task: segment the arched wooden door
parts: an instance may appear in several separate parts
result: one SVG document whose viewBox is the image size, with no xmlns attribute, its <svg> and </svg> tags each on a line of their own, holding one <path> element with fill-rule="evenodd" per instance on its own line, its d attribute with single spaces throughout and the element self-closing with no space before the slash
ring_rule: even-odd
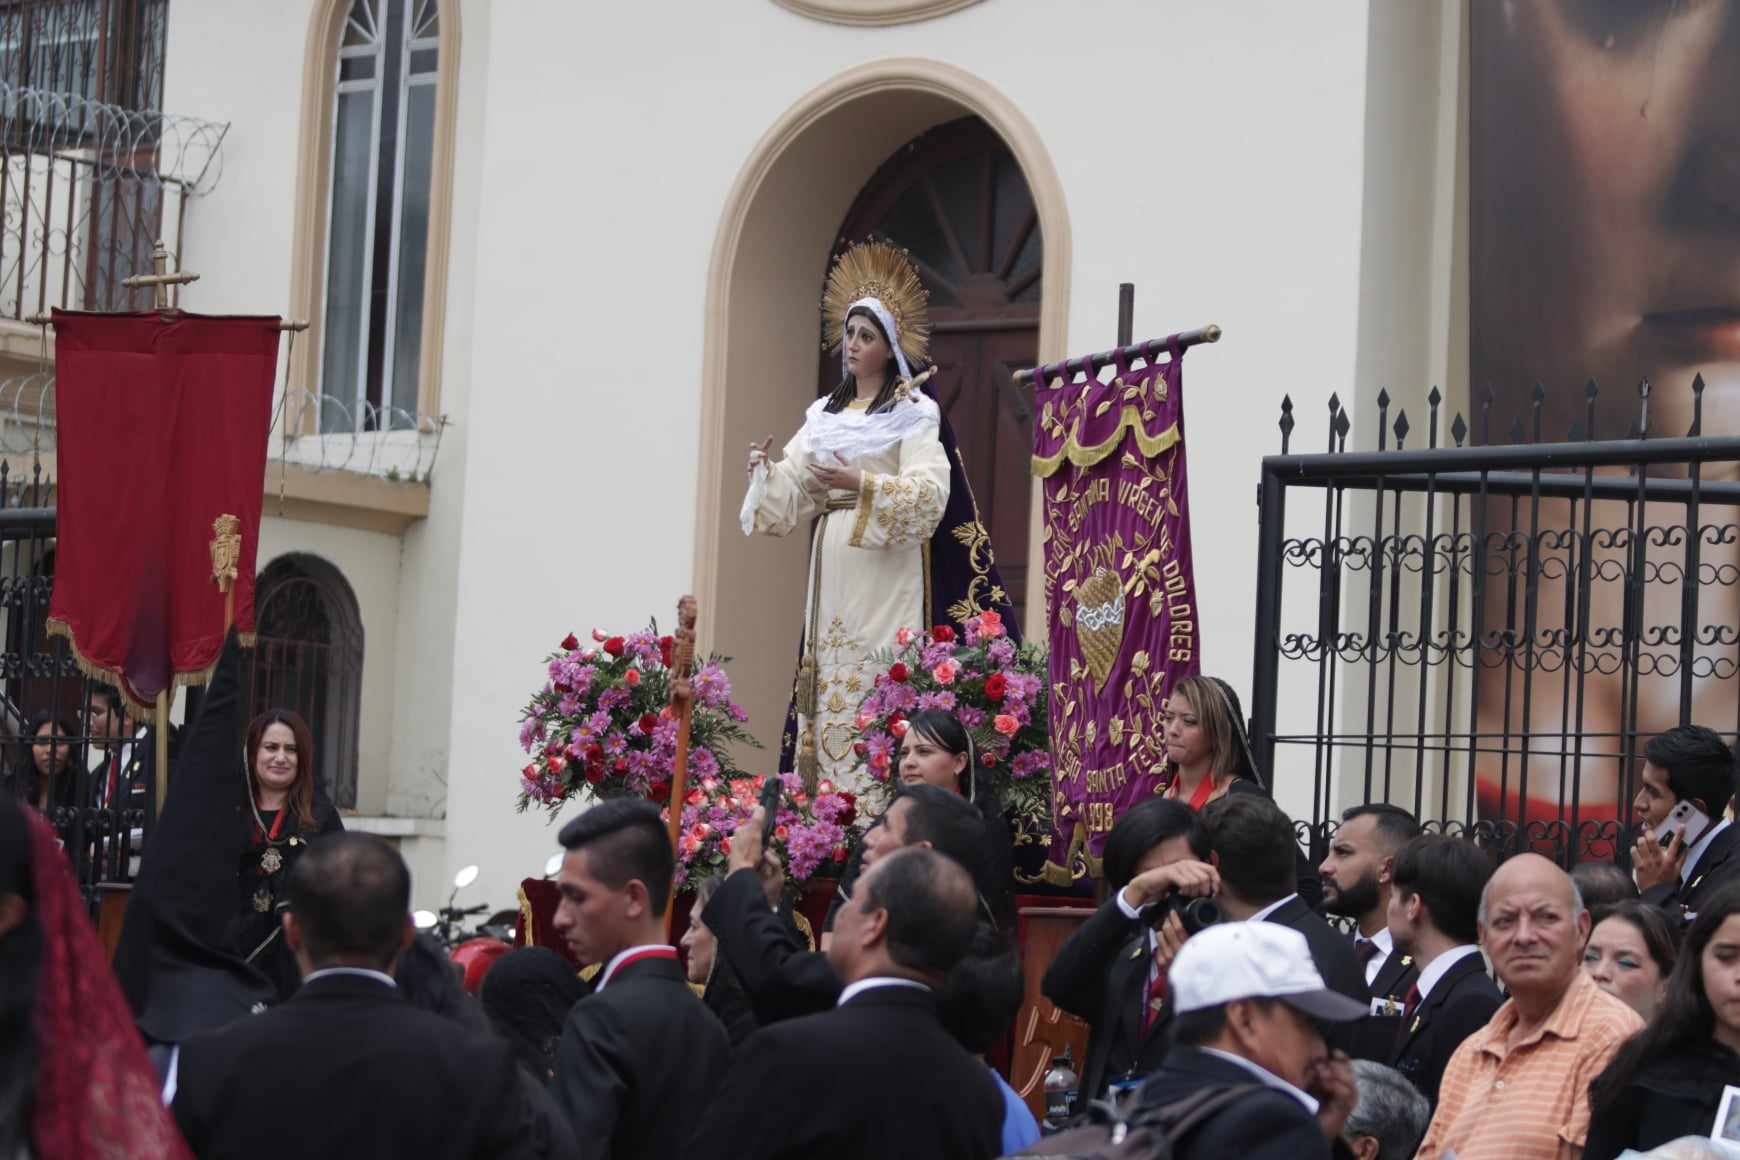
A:
<svg viewBox="0 0 1740 1160">
<path fill-rule="evenodd" d="M 936 127 L 898 149 L 865 185 L 845 219 L 832 256 L 873 235 L 906 248 L 915 258 L 930 293 L 937 395 L 957 434 L 961 455 L 1016 615 L 1025 621 L 1032 414 L 1029 397 L 1011 384 L 1012 373 L 1037 361 L 1043 247 L 1035 205 L 1021 169 L 1003 140 L 980 118 L 968 117 Z M 821 394 L 839 384 L 838 353 L 823 355 L 819 378 Z"/>
</svg>

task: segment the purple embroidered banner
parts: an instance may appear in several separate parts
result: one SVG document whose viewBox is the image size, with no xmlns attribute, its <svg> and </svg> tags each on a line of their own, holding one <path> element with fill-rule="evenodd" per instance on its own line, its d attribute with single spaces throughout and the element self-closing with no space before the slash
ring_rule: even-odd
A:
<svg viewBox="0 0 1740 1160">
<path fill-rule="evenodd" d="M 1044 873 L 1059 884 L 1099 871 L 1105 835 L 1123 809 L 1159 791 L 1166 760 L 1160 716 L 1174 683 L 1199 669 L 1200 647 L 1192 565 L 1181 387 L 1181 350 L 1173 349 L 1169 360 L 1133 370 L 1121 363 L 1110 383 L 1089 374 L 1080 382 L 1055 381 L 1037 388 L 1034 469 L 1044 493 L 1044 593 L 1050 615 L 1049 668 L 1053 762 L 1054 838 Z"/>
</svg>

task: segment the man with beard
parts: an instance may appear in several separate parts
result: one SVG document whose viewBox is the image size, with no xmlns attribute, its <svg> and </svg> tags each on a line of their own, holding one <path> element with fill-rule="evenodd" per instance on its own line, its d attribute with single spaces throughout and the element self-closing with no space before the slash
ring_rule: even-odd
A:
<svg viewBox="0 0 1740 1160">
<path fill-rule="evenodd" d="M 1354 919 L 1358 925 L 1353 944 L 1372 998 L 1384 1002 L 1386 1015 L 1390 1004 L 1400 1004 L 1419 975 L 1409 955 L 1396 952 L 1387 923 L 1395 855 L 1421 831 L 1412 813 L 1390 804 L 1373 803 L 1348 808 L 1330 844 L 1329 853 L 1321 865 L 1325 912 Z"/>
</svg>

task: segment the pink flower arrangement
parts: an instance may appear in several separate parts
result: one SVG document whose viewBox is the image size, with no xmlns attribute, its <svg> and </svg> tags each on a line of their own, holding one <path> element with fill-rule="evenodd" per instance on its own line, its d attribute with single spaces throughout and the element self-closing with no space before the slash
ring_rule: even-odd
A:
<svg viewBox="0 0 1740 1160">
<path fill-rule="evenodd" d="M 675 883 L 679 889 L 692 889 L 707 877 L 726 874 L 732 835 L 749 820 L 758 803 L 765 777 L 748 775 L 735 777 L 705 777 L 694 783 L 683 804 Z M 821 781 L 814 796 L 805 793 L 800 776 L 789 772 L 778 775 L 785 786 L 772 844 L 786 868 L 788 883 L 795 887 L 806 881 L 821 868 L 844 862 L 848 828 L 857 816 L 854 796 L 837 790 L 828 780 Z"/>
<path fill-rule="evenodd" d="M 517 809 L 539 804 L 553 816 L 576 796 L 594 800 L 627 795 L 668 802 L 676 745 L 677 721 L 669 715 L 672 639 L 658 635 L 656 624 L 643 631 L 615 636 L 594 628 L 587 648 L 570 632 L 545 660 L 547 681 L 523 709 L 518 742 L 530 759 L 519 772 Z M 744 726 L 748 716 L 732 699 L 724 658 L 710 657 L 697 667 L 692 680 L 695 702 L 691 723 L 689 776 L 743 776 L 731 757 L 731 746 L 759 747 Z"/>
<path fill-rule="evenodd" d="M 898 752 L 912 714 L 935 708 L 953 713 L 970 734 L 979 759 L 978 784 L 987 785 L 1038 839 L 1051 833 L 1046 681 L 1046 655 L 1038 644 L 1015 645 L 1007 636 L 999 614 L 988 610 L 965 622 L 959 634 L 951 626 L 938 626 L 925 634 L 904 628 L 896 633 L 894 650 L 875 658 L 883 667 L 856 715 L 858 734 L 853 748 L 861 765 L 869 770 L 873 788 L 890 800 L 898 786 Z"/>
</svg>

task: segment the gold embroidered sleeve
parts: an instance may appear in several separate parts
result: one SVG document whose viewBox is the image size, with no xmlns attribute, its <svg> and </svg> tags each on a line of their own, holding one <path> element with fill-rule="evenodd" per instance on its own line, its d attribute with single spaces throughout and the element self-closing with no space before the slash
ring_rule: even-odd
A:
<svg viewBox="0 0 1740 1160">
<path fill-rule="evenodd" d="M 948 502 L 950 471 L 935 427 L 902 442 L 898 472 L 890 474 L 865 473 L 860 488 L 850 546 L 871 549 L 905 548 L 924 542 L 935 533 Z"/>
</svg>

